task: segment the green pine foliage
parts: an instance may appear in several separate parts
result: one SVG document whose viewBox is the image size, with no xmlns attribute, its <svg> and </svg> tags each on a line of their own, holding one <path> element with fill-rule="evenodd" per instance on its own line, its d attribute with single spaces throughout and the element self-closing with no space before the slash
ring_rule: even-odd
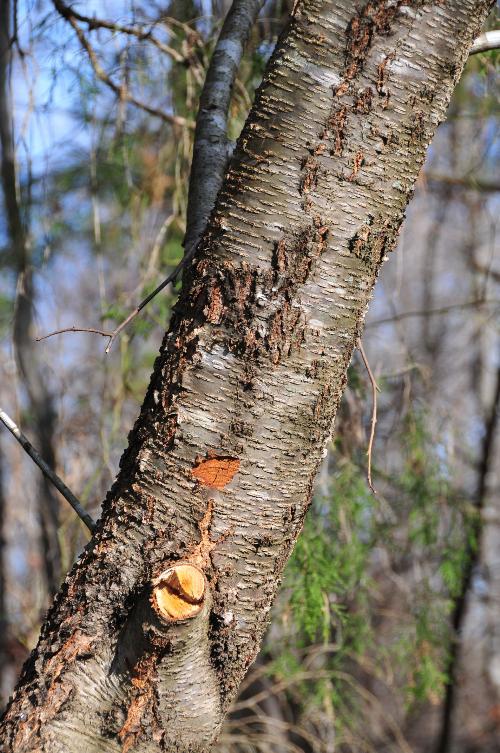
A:
<svg viewBox="0 0 500 753">
<path fill-rule="evenodd" d="M 339 734 L 358 725 L 368 700 L 359 689 L 358 678 L 369 669 L 375 680 L 386 683 L 406 713 L 426 703 L 437 703 L 444 691 L 450 632 L 450 612 L 462 586 L 462 576 L 467 559 L 466 542 L 472 528 L 468 502 L 454 491 L 442 444 L 430 435 L 429 420 L 424 411 L 414 410 L 400 423 L 400 466 L 382 477 L 381 487 L 376 497 L 369 491 L 364 468 L 336 452 L 332 456 L 328 493 L 315 496 L 302 533 L 285 572 L 282 593 L 276 610 L 281 632 L 280 656 L 269 665 L 275 678 L 297 677 L 295 700 L 317 698 L 318 704 L 325 704 L 325 693 L 336 711 L 335 721 Z M 318 678 L 303 680 L 305 656 L 317 653 Z M 400 572 L 411 585 L 411 592 L 397 590 Z M 266 648 L 272 658 L 276 639 L 274 633 Z"/>
<path fill-rule="evenodd" d="M 367 559 L 373 542 L 372 537 L 373 497 L 358 469 L 349 462 L 345 462 L 338 471 L 333 474 L 328 497 L 316 496 L 301 536 L 298 541 L 287 570 L 285 580 L 285 587 L 291 589 L 290 606 L 298 638 L 299 645 L 316 640 L 326 642 L 330 640 L 333 632 L 341 631 L 348 626 L 347 605 L 356 601 L 358 591 L 366 588 Z"/>
</svg>

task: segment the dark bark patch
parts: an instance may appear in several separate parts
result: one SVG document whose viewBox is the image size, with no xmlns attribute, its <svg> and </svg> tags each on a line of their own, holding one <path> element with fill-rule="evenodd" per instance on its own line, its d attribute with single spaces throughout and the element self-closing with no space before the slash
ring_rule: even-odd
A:
<svg viewBox="0 0 500 753">
<path fill-rule="evenodd" d="M 354 158 L 353 167 L 351 174 L 346 178 L 351 182 L 355 181 L 359 171 L 362 166 L 364 162 L 364 156 L 362 152 L 357 152 Z"/>
<path fill-rule="evenodd" d="M 370 240 L 371 230 L 368 225 L 363 225 L 351 239 L 349 243 L 349 249 L 356 257 L 367 263 L 371 263 L 371 249 Z"/>
<path fill-rule="evenodd" d="M 240 466 L 240 459 L 229 457 L 215 457 L 200 461 L 191 471 L 193 476 L 198 482 L 207 487 L 221 490 L 230 483 Z"/>
<path fill-rule="evenodd" d="M 389 99 L 389 92 L 387 88 L 388 77 L 388 73 L 386 69 L 389 63 L 394 59 L 395 55 L 396 54 L 392 53 L 384 57 L 383 61 L 378 65 L 377 70 L 377 80 L 376 89 L 379 96 L 384 97 L 386 101 L 385 106 Z"/>
<path fill-rule="evenodd" d="M 389 34 L 391 30 L 391 25 L 399 12 L 400 6 L 412 4 L 411 0 L 402 0 L 392 3 L 386 0 L 379 2 L 367 2 L 357 14 L 353 16 L 347 28 L 346 63 L 345 79 L 349 81 L 356 77 L 363 67 L 374 36 L 375 35 Z"/>
<path fill-rule="evenodd" d="M 359 114 L 367 114 L 372 110 L 373 91 L 371 87 L 366 87 L 358 93 L 354 100 L 353 107 L 353 111 Z"/>
<path fill-rule="evenodd" d="M 304 173 L 301 179 L 299 191 L 301 195 L 309 192 L 316 187 L 319 167 L 318 161 L 313 156 L 309 156 L 302 162 L 302 169 Z"/>
<path fill-rule="evenodd" d="M 213 334 L 214 342 L 222 342 L 229 351 L 249 359 L 262 357 L 269 358 L 273 364 L 277 364 L 303 343 L 305 322 L 300 303 L 300 289 L 309 277 L 316 261 L 327 248 L 329 229 L 320 216 L 311 216 L 308 223 L 292 235 L 277 242 L 274 248 L 269 269 L 253 268 L 246 263 L 238 267 L 224 262 L 219 267 L 206 268 L 203 285 L 199 290 L 199 299 L 203 302 L 204 314 L 210 322 L 220 324 L 221 329 Z M 304 164 L 306 174 L 300 188 L 306 193 L 315 185 L 317 166 L 315 158 L 312 154 Z"/>
<path fill-rule="evenodd" d="M 271 263 L 275 272 L 274 285 L 281 293 L 295 291 L 299 286 L 304 284 L 308 278 L 315 260 L 325 251 L 329 229 L 323 222 L 320 216 L 316 216 L 313 220 L 313 224 L 304 228 L 292 239 L 281 239 L 275 246 Z"/>
<path fill-rule="evenodd" d="M 221 289 L 217 284 L 208 290 L 208 301 L 204 311 L 208 322 L 214 324 L 218 324 L 221 322 L 224 309 L 223 299 Z"/>
<path fill-rule="evenodd" d="M 44 691 L 44 711 L 43 724 L 49 723 L 61 710 L 71 696 L 74 689 L 72 684 L 63 680 L 62 676 L 76 660 L 88 657 L 91 653 L 95 639 L 88 636 L 79 630 L 71 630 L 68 638 L 59 646 L 55 647 L 47 663 L 47 676 L 50 680 Z M 27 750 L 34 738 L 39 736 L 42 723 L 38 714 L 37 705 L 30 705 L 36 701 L 28 696 L 28 702 L 25 706 L 28 710 L 19 715 L 13 740 L 12 750 Z"/>
<path fill-rule="evenodd" d="M 424 113 L 420 111 L 417 111 L 411 124 L 409 131 L 410 141 L 414 143 L 419 143 L 424 140 L 425 132 L 425 120 Z"/>
<path fill-rule="evenodd" d="M 317 379 L 321 373 L 324 367 L 320 359 L 313 359 L 311 363 L 305 370 L 305 376 L 309 379 Z"/>
<path fill-rule="evenodd" d="M 346 137 L 349 113 L 366 115 L 372 110 L 373 89 L 367 86 L 360 92 L 353 94 L 352 104 L 340 106 L 336 102 L 353 89 L 352 82 L 363 70 L 367 56 L 376 35 L 388 35 L 391 31 L 391 26 L 402 6 L 420 7 L 424 0 L 398 0 L 394 3 L 388 0 L 369 1 L 351 18 L 346 31 L 347 42 L 346 44 L 344 77 L 342 82 L 334 88 L 334 102 L 325 127 L 319 136 L 322 141 L 329 139 L 334 143 L 330 153 L 335 156 L 342 156 Z M 378 65 L 375 86 L 379 96 L 384 97 L 382 105 L 384 110 L 389 104 L 389 93 L 387 89 L 387 65 L 395 56 L 391 53 Z"/>
<path fill-rule="evenodd" d="M 429 103 L 432 103 L 435 95 L 435 88 L 426 82 L 422 87 L 418 93 L 418 98 L 422 101 Z M 416 97 L 415 102 L 418 101 Z"/>
<path fill-rule="evenodd" d="M 245 438 L 251 436 L 253 432 L 251 425 L 241 419 L 233 419 L 230 424 L 230 432 L 237 437 Z"/>
<path fill-rule="evenodd" d="M 349 242 L 349 248 L 351 252 L 368 266 L 376 270 L 386 254 L 393 249 L 404 214 L 402 213 L 393 220 L 381 223 L 373 218 L 370 219 L 368 224 L 363 225 L 351 239 Z"/>
<path fill-rule="evenodd" d="M 299 308 L 295 308 L 286 300 L 280 308 L 271 318 L 266 339 L 266 343 L 270 352 L 271 360 L 274 364 L 278 364 L 283 355 L 289 355 L 293 348 L 299 347 L 302 342 L 304 328 L 298 327 L 301 316 L 301 312 Z"/>
<path fill-rule="evenodd" d="M 134 694 L 129 704 L 125 721 L 118 733 L 118 737 L 122 745 L 122 753 L 126 753 L 135 747 L 137 742 L 141 735 L 142 731 L 142 721 L 144 712 L 151 704 L 154 695 L 153 686 L 153 681 L 156 674 L 156 657 L 152 654 L 145 656 L 135 665 L 131 679 Z"/>
<path fill-rule="evenodd" d="M 333 111 L 328 118 L 326 129 L 322 133 L 321 138 L 329 138 L 332 140 L 333 144 L 332 154 L 336 156 L 342 156 L 343 148 L 345 137 L 345 132 L 348 112 L 349 108 L 345 105 L 340 108 Z"/>
</svg>

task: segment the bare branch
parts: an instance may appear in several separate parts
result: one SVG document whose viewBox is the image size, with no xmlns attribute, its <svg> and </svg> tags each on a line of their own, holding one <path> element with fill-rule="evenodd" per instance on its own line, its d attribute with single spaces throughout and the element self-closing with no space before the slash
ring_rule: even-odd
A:
<svg viewBox="0 0 500 753">
<path fill-rule="evenodd" d="M 448 186 L 473 190 L 484 192 L 490 192 L 494 193 L 500 191 L 500 182 L 484 180 L 480 178 L 472 177 L 458 177 L 426 172 L 424 178 L 428 182 L 438 183 L 448 187 Z"/>
<path fill-rule="evenodd" d="M 0 420 L 18 441 L 26 452 L 32 459 L 45 475 L 69 503 L 83 522 L 92 533 L 95 529 L 96 525 L 93 519 L 85 510 L 79 501 L 67 486 L 47 464 L 15 423 L 4 411 L 0 409 Z"/>
<path fill-rule="evenodd" d="M 372 482 L 372 452 L 375 435 L 375 431 L 377 420 L 377 392 L 381 390 L 378 386 L 369 364 L 367 357 L 360 339 L 357 342 L 357 347 L 360 353 L 371 383 L 372 391 L 372 412 L 370 434 L 367 451 L 368 462 L 367 471 L 367 478 L 368 484 L 373 494 L 377 494 Z"/>
<path fill-rule="evenodd" d="M 62 16 L 73 28 L 82 48 L 86 52 L 93 70 L 97 78 L 115 93 L 118 98 L 127 101 L 151 115 L 160 118 L 166 122 L 183 127 L 194 128 L 194 122 L 183 117 L 170 114 L 149 105 L 137 99 L 120 85 L 111 79 L 102 67 L 93 48 L 86 37 L 84 32 L 77 22 L 75 15 L 59 0 L 53 0 L 56 8 Z"/>
<path fill-rule="evenodd" d="M 105 352 L 109 353 L 114 341 L 125 328 L 159 292 L 176 279 L 180 271 L 193 256 L 223 180 L 228 158 L 227 127 L 227 117 L 232 89 L 247 39 L 264 0 L 234 0 L 223 26 L 209 67 L 201 96 L 195 136 L 193 161 L 191 171 L 187 216 L 186 251 L 183 259 L 169 276 L 131 312 L 115 330 L 107 331 L 89 327 L 70 327 L 57 330 L 37 338 L 37 342 L 67 332 L 84 332 L 97 334 L 109 339 Z M 93 28 L 99 23 L 105 28 L 118 28 L 109 22 L 100 22 L 72 11 L 60 0 L 53 0 L 55 6 L 59 12 L 72 26 L 88 56 L 97 77 L 111 88 L 119 97 L 124 98 L 150 113 L 162 117 L 166 115 L 138 102 L 107 76 L 77 21 L 81 21 Z M 191 122 L 172 116 L 165 116 L 172 122 L 190 126 Z"/>
<path fill-rule="evenodd" d="M 170 56 L 175 62 L 186 63 L 184 56 L 175 49 L 165 44 L 152 34 L 152 23 L 147 31 L 136 26 L 127 26 L 123 25 L 103 19 L 87 16 L 78 12 L 65 4 L 62 0 L 53 0 L 54 5 L 60 14 L 67 20 L 72 18 L 88 26 L 88 31 L 93 31 L 99 29 L 103 29 L 136 37 L 141 41 L 147 41 L 154 45 L 162 52 Z"/>
<path fill-rule="evenodd" d="M 500 300 L 496 299 L 478 299 L 467 301 L 436 308 L 432 309 L 426 309 L 412 310 L 396 314 L 392 316 L 367 322 L 366 327 L 371 327 L 391 323 L 402 320 L 406 318 L 417 317 L 423 317 L 441 315 L 448 313 L 454 310 L 458 310 L 484 306 L 500 306 Z"/>
<path fill-rule="evenodd" d="M 197 119 L 189 187 L 187 215 L 187 229 L 185 241 L 186 249 L 197 244 L 203 232 L 221 186 L 229 157 L 227 134 L 227 122 L 229 106 L 233 87 L 247 40 L 260 10 L 264 4 L 264 0 L 234 0 L 227 15 L 210 62 L 201 96 Z"/>
<path fill-rule="evenodd" d="M 500 30 L 483 32 L 474 42 L 470 51 L 470 55 L 488 51 L 500 48 Z"/>
</svg>

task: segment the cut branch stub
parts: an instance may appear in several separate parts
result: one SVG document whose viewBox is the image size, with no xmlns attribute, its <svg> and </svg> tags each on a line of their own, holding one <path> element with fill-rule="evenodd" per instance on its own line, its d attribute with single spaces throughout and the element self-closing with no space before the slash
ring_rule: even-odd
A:
<svg viewBox="0 0 500 753">
<path fill-rule="evenodd" d="M 168 622 L 175 622 L 189 619 L 194 617 L 200 612 L 205 596 L 205 578 L 202 572 L 193 565 L 185 563 L 172 566 L 161 573 L 153 582 L 152 604 L 159 617 Z"/>
</svg>

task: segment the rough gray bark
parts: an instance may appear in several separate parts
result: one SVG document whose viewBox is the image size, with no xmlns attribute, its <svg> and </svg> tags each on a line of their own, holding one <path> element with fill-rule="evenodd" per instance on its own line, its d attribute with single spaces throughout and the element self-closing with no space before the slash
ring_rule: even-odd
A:
<svg viewBox="0 0 500 753">
<path fill-rule="evenodd" d="M 209 215 L 213 208 L 215 199 L 221 187 L 231 150 L 227 135 L 227 120 L 233 86 L 247 41 L 258 14 L 264 4 L 264 0 L 234 0 L 226 17 L 210 62 L 200 100 L 196 126 L 189 188 L 185 247 L 187 254 L 197 244 L 205 228 Z"/>
<path fill-rule="evenodd" d="M 490 0 L 372 0 L 356 8 L 350 0 L 302 0 L 272 58 L 162 346 L 140 416 L 134 428 L 117 479 L 106 500 L 99 528 L 59 593 L 4 718 L 1 740 L 5 751 L 185 753 L 207 752 L 247 669 L 256 656 L 282 572 L 308 509 L 314 479 L 327 443 L 349 363 L 381 263 L 392 248 L 428 144 L 444 112 L 471 45 L 489 9 Z M 151 600 L 160 573 L 183 561 L 202 571 L 206 580 L 204 598 L 194 617 L 173 623 L 161 619 Z"/>
<path fill-rule="evenodd" d="M 36 439 L 44 461 L 51 467 L 55 468 L 54 434 L 56 417 L 51 396 L 45 385 L 43 370 L 37 358 L 33 333 L 33 303 L 34 297 L 33 274 L 29 244 L 18 201 L 14 141 L 12 129 L 12 108 L 9 94 L 8 73 L 10 66 L 11 51 L 9 39 L 10 21 L 10 2 L 2 2 L 0 6 L 0 119 L 1 175 L 10 249 L 13 264 L 17 274 L 17 288 L 13 327 L 13 344 L 22 386 L 26 391 Z M 53 489 L 45 477 L 40 477 L 37 504 L 40 527 L 41 549 L 48 592 L 52 598 L 59 587 L 61 578 L 61 558 L 58 536 L 59 504 Z"/>
</svg>

